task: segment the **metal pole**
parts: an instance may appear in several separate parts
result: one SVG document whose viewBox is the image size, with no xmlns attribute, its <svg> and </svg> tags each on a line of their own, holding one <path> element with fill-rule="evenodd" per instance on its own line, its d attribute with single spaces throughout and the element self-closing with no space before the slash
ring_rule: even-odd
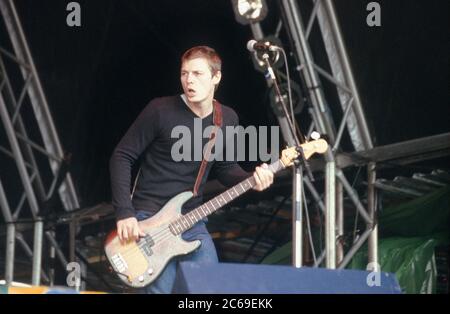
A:
<svg viewBox="0 0 450 314">
<path fill-rule="evenodd" d="M 292 203 L 292 209 L 294 214 L 293 225 L 293 242 L 292 253 L 293 259 L 293 266 L 298 268 L 303 265 L 303 256 L 302 252 L 303 246 L 303 234 L 302 199 L 303 195 L 302 194 L 303 189 L 302 184 L 303 184 L 302 175 L 302 167 L 299 165 L 295 165 L 293 168 L 293 174 L 294 178 L 293 191 L 292 195 L 296 198 Z"/>
<path fill-rule="evenodd" d="M 55 275 L 55 264 L 56 250 L 54 246 L 52 245 L 50 245 L 49 252 L 50 266 L 48 271 L 49 275 L 49 285 L 52 286 L 54 285 Z M 51 237 L 55 238 L 55 232 L 53 231 L 48 231 Z"/>
<path fill-rule="evenodd" d="M 42 253 L 43 237 L 43 222 L 41 219 L 37 219 L 35 223 L 34 230 L 33 256 L 32 275 L 32 285 L 38 286 L 40 284 L 41 270 Z"/>
<path fill-rule="evenodd" d="M 337 235 L 336 258 L 336 264 L 339 264 L 343 260 L 344 254 L 343 240 L 344 230 L 344 219 L 343 196 L 343 187 L 341 183 L 336 179 L 336 217 Z"/>
<path fill-rule="evenodd" d="M 86 282 L 85 280 L 81 280 L 81 278 L 87 278 L 87 266 L 84 262 L 79 259 L 77 259 L 78 262 L 80 266 L 80 285 L 77 285 L 76 288 L 77 291 L 85 291 L 86 289 Z"/>
<path fill-rule="evenodd" d="M 13 280 L 14 269 L 14 265 L 15 235 L 15 226 L 13 222 L 11 212 L 3 187 L 2 183 L 0 178 L 0 205 L 3 215 L 4 219 L 7 224 L 6 252 L 5 271 L 5 280 L 7 285 L 11 284 Z"/>
<path fill-rule="evenodd" d="M 33 252 L 28 244 L 25 240 L 22 234 L 16 229 L 16 239 L 21 246 L 28 258 L 30 258 L 30 260 L 33 260 Z M 46 282 L 50 281 L 49 280 L 49 278 L 44 270 L 41 267 L 41 273 L 42 279 Z"/>
<path fill-rule="evenodd" d="M 338 269 L 342 269 L 345 268 L 359 249 L 362 246 L 369 236 L 371 232 L 371 230 L 365 230 L 363 234 L 360 237 L 354 244 L 347 253 L 344 258 L 340 264 L 338 264 Z"/>
<path fill-rule="evenodd" d="M 53 248 L 55 249 L 56 255 L 60 261 L 65 270 L 68 263 L 68 262 L 61 249 L 55 238 L 52 233 L 53 232 L 47 231 L 45 233 L 47 239 Z"/>
<path fill-rule="evenodd" d="M 370 235 L 368 239 L 368 259 L 369 265 L 370 270 L 377 272 L 381 271 L 378 262 L 378 226 L 376 222 L 377 195 L 375 186 L 376 176 L 376 165 L 373 161 L 368 164 L 368 199 L 367 197 L 368 205 L 368 211 L 373 223 L 367 225 L 367 230 L 373 230 Z"/>
<path fill-rule="evenodd" d="M 325 249 L 324 251 L 322 251 L 320 255 L 317 259 L 317 260 L 314 265 L 315 266 L 312 266 L 316 268 L 320 266 L 322 262 L 325 257 L 326 253 Z"/>
<path fill-rule="evenodd" d="M 308 189 L 310 193 L 319 207 L 323 214 L 325 214 L 325 206 L 321 198 L 321 197 L 311 182 L 307 176 L 306 175 L 303 179 L 305 185 Z"/>
<path fill-rule="evenodd" d="M 10 222 L 9 222 L 7 226 L 6 249 L 6 254 L 5 277 L 6 285 L 8 285 L 12 284 L 14 276 L 14 269 L 15 247 L 15 227 L 14 223 Z"/>
<path fill-rule="evenodd" d="M 336 195 L 335 186 L 335 162 L 326 162 L 325 184 L 326 194 L 325 204 L 326 208 L 325 223 L 325 238 L 326 242 L 325 246 L 326 252 L 326 268 L 335 269 L 336 267 L 336 236 L 335 225 L 336 227 L 335 210 Z"/>
<path fill-rule="evenodd" d="M 366 222 L 367 223 L 372 223 L 372 220 L 359 199 L 358 195 L 347 180 L 341 169 L 337 169 L 336 174 L 337 178 L 339 179 L 342 184 L 348 195 L 356 206 L 356 208 Z"/>
<path fill-rule="evenodd" d="M 340 144 L 341 139 L 343 134 L 344 128 L 346 124 L 345 123 L 347 120 L 349 114 L 352 107 L 353 101 L 354 98 L 350 98 L 350 100 L 349 100 L 346 108 L 340 125 L 338 131 L 335 144 L 334 145 L 332 149 L 334 151 L 336 151 Z"/>
<path fill-rule="evenodd" d="M 76 239 L 77 227 L 77 223 L 75 219 L 73 219 L 69 224 L 69 261 L 71 262 L 75 262 L 76 260 L 75 253 Z"/>
<path fill-rule="evenodd" d="M 259 22 L 257 23 L 251 23 L 250 26 L 253 36 L 256 40 L 260 40 L 264 38 L 264 35 L 260 24 Z"/>
</svg>

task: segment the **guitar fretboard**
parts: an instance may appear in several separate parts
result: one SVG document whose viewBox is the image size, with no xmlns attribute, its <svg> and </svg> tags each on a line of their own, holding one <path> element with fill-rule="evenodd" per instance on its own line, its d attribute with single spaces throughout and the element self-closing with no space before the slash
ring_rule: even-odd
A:
<svg viewBox="0 0 450 314">
<path fill-rule="evenodd" d="M 245 193 L 256 185 L 255 178 L 251 176 L 222 193 L 200 206 L 170 223 L 169 227 L 172 233 L 178 235 L 191 228 L 194 224 L 213 213 L 228 203 Z M 274 174 L 284 168 L 283 163 L 279 160 L 269 165 L 269 168 Z"/>
</svg>

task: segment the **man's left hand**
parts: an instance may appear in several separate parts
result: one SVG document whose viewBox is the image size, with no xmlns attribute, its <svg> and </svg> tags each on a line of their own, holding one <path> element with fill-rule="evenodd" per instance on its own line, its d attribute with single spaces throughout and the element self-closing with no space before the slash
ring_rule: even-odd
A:
<svg viewBox="0 0 450 314">
<path fill-rule="evenodd" d="M 274 175 L 269 169 L 268 165 L 264 162 L 260 167 L 256 167 L 256 169 L 253 175 L 254 176 L 256 182 L 256 186 L 252 188 L 258 191 L 262 191 L 267 188 L 273 183 Z"/>
</svg>

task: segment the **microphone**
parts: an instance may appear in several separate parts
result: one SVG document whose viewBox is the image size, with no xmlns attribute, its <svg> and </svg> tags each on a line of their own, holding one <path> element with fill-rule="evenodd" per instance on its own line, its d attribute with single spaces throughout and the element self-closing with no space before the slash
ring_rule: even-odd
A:
<svg viewBox="0 0 450 314">
<path fill-rule="evenodd" d="M 259 41 L 252 39 L 247 42 L 247 49 L 251 52 L 258 52 L 256 51 L 266 52 L 270 51 L 272 52 L 276 51 L 281 50 L 281 48 L 273 44 L 268 41 Z"/>
</svg>

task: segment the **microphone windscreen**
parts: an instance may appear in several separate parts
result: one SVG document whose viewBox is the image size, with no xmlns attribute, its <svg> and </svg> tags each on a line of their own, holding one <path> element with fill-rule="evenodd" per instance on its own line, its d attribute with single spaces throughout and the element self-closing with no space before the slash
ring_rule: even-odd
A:
<svg viewBox="0 0 450 314">
<path fill-rule="evenodd" d="M 249 40 L 247 44 L 247 48 L 250 52 L 254 52 L 255 51 L 254 46 L 257 42 L 256 40 L 252 39 L 250 40 Z"/>
</svg>

